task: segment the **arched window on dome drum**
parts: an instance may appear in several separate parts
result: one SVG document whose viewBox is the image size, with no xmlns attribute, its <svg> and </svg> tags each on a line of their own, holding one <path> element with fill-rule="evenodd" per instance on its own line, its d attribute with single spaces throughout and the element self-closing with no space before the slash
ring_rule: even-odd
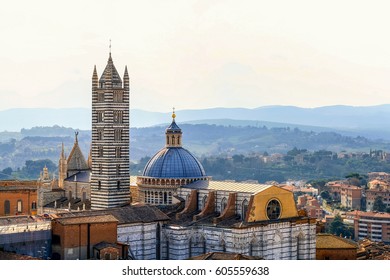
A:
<svg viewBox="0 0 390 280">
<path fill-rule="evenodd" d="M 161 191 L 159 193 L 159 204 L 163 204 L 163 195 Z"/>
<path fill-rule="evenodd" d="M 175 138 L 176 137 L 172 136 L 172 145 L 175 145 Z"/>
<path fill-rule="evenodd" d="M 242 201 L 241 213 L 242 221 L 245 221 L 246 219 L 246 215 L 248 208 L 248 202 L 245 198 L 243 202 Z"/>
<path fill-rule="evenodd" d="M 165 144 L 169 145 L 169 136 L 167 136 L 166 139 L 167 139 L 167 143 Z"/>
<path fill-rule="evenodd" d="M 164 192 L 164 202 L 162 203 L 167 204 L 168 200 L 167 198 L 167 194 L 168 193 Z"/>
<path fill-rule="evenodd" d="M 178 136 L 177 144 L 180 145 L 181 145 L 180 140 L 180 136 Z"/>
<path fill-rule="evenodd" d="M 221 201 L 221 211 L 220 211 L 222 214 L 225 209 L 227 205 L 227 201 L 226 197 L 223 197 Z"/>
<path fill-rule="evenodd" d="M 168 204 L 172 204 L 172 194 L 170 191 L 168 194 Z"/>
</svg>

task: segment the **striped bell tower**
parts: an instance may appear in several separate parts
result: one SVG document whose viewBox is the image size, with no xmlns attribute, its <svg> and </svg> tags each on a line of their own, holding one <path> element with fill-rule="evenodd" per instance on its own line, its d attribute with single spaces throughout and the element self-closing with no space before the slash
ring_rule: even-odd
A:
<svg viewBox="0 0 390 280">
<path fill-rule="evenodd" d="M 110 51 L 107 64 L 99 80 L 95 65 L 92 78 L 92 145 L 91 150 L 92 164 L 91 187 L 91 210 L 103 209 L 122 206 L 130 203 L 130 183 L 129 160 L 129 78 L 126 65 L 124 73 L 123 82 L 114 65 Z"/>
</svg>

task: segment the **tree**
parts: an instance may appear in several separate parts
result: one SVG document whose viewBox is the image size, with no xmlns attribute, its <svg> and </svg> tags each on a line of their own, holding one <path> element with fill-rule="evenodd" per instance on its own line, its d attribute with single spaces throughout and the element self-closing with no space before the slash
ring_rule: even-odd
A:
<svg viewBox="0 0 390 280">
<path fill-rule="evenodd" d="M 340 215 L 336 215 L 334 219 L 331 223 L 328 232 L 338 236 L 349 237 L 353 237 L 354 233 L 353 232 L 353 228 L 348 226 L 347 225 L 343 223 L 342 217 Z"/>
<path fill-rule="evenodd" d="M 9 168 L 6 168 L 1 171 L 0 172 L 0 179 L 8 179 L 12 178 L 12 173 L 13 171 L 11 167 L 7 167 Z"/>
<path fill-rule="evenodd" d="M 322 191 L 320 194 L 321 198 L 324 198 L 322 199 L 329 201 L 327 200 L 331 200 L 331 199 L 330 195 L 328 191 Z"/>
<path fill-rule="evenodd" d="M 385 212 L 386 208 L 386 206 L 383 202 L 383 200 L 381 196 L 377 196 L 374 201 L 373 210 L 373 211 L 384 212 Z"/>
</svg>

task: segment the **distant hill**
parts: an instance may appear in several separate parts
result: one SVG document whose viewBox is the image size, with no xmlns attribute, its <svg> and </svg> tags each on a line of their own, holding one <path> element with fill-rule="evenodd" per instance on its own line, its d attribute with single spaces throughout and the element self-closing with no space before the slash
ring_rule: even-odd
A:
<svg viewBox="0 0 390 280">
<path fill-rule="evenodd" d="M 244 154 L 285 153 L 295 147 L 299 149 L 306 149 L 310 151 L 328 150 L 333 152 L 348 151 L 357 151 L 368 152 L 372 149 L 390 151 L 390 141 L 371 140 L 362 136 L 353 137 L 330 131 L 315 131 L 283 126 L 279 127 L 255 126 L 238 126 L 178 123 L 183 131 L 183 146 L 199 157 L 208 156 Z M 31 129 L 24 129 L 19 133 L 0 132 L 0 139 L 13 135 L 12 139 L 0 140 L 0 170 L 10 166 L 14 169 L 23 166 L 26 160 L 49 159 L 57 165 L 63 142 L 65 147 L 65 152 L 68 156 L 74 142 L 74 129 L 55 126 L 53 127 L 35 127 Z M 136 128 L 130 128 L 130 157 L 131 161 L 137 161 L 144 157 L 149 157 L 165 146 L 165 134 L 166 125 Z M 86 158 L 87 158 L 91 142 L 91 130 L 79 130 L 78 142 Z"/>
<path fill-rule="evenodd" d="M 179 123 L 210 124 L 216 124 L 236 126 L 247 126 L 287 127 L 315 131 L 335 131 L 345 135 L 366 137 L 370 139 L 385 139 L 390 140 L 390 104 L 374 106 L 359 107 L 347 106 L 330 106 L 314 108 L 304 108 L 289 106 L 266 106 L 253 109 L 239 108 L 219 108 L 188 110 L 177 110 L 177 118 Z M 69 108 L 58 109 L 39 108 L 35 109 L 13 109 L 0 111 L 0 131 L 18 132 L 23 128 L 31 128 L 37 126 L 51 126 L 56 125 L 86 130 L 91 129 L 91 113 L 89 108 Z M 169 123 L 171 113 L 151 112 L 132 108 L 130 115 L 131 127 L 149 127 Z"/>
</svg>

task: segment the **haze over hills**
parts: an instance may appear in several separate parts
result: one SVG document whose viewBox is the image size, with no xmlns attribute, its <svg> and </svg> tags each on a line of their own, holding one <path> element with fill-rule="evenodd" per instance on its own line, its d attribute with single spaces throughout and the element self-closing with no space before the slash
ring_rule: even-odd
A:
<svg viewBox="0 0 390 280">
<path fill-rule="evenodd" d="M 241 108 L 219 108 L 184 110 L 177 110 L 177 119 L 179 123 L 199 123 L 239 126 L 258 126 L 299 128 L 304 130 L 321 131 L 334 131 L 353 136 L 359 135 L 373 139 L 385 139 L 390 140 L 390 104 L 383 105 L 359 107 L 341 105 L 312 108 L 303 108 L 291 106 L 266 106 L 253 109 Z M 0 111 L 0 131 L 19 131 L 23 128 L 31 128 L 37 126 L 51 126 L 56 125 L 78 129 L 87 130 L 91 128 L 90 108 L 64 108 L 60 109 L 46 108 L 19 108 Z M 136 109 L 132 109 L 130 113 L 131 121 L 131 127 L 146 127 L 170 123 L 170 113 L 154 112 Z"/>
</svg>

